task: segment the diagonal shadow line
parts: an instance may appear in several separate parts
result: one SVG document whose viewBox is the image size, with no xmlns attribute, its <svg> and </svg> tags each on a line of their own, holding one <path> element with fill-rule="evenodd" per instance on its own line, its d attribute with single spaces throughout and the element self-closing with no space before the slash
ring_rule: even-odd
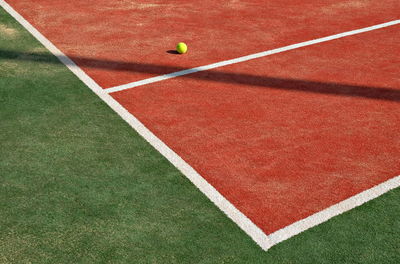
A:
<svg viewBox="0 0 400 264">
<path fill-rule="evenodd" d="M 378 100 L 382 100 L 400 102 L 400 89 L 390 88 L 351 85 L 335 83 L 319 82 L 302 80 L 279 78 L 246 74 L 224 72 L 208 70 L 180 76 L 182 78 L 191 78 L 217 82 L 240 84 L 269 88 L 325 94 L 350 97 L 359 97 Z M 185 70 L 186 68 L 170 66 L 130 62 L 123 62 L 108 60 L 104 60 L 81 57 L 73 56 L 68 57 L 81 67 L 105 69 L 115 71 L 126 71 L 160 75 Z M 45 63 L 59 63 L 58 59 L 51 54 L 45 53 L 28 53 L 6 50 L 0 50 L 0 59 L 10 59 L 30 61 Z"/>
</svg>

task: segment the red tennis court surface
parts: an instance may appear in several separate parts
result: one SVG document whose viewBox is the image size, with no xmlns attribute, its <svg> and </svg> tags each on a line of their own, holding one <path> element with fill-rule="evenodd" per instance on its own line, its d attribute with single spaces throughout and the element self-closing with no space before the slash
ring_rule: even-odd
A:
<svg viewBox="0 0 400 264">
<path fill-rule="evenodd" d="M 400 65 L 399 25 L 373 31 L 246 62 L 188 75 L 110 94 L 189 164 L 237 208 L 267 234 L 269 234 L 400 174 Z M 371 1 L 225 1 L 222 5 L 212 1 L 156 1 L 151 3 L 134 4 L 130 1 L 85 1 L 9 0 L 11 4 L 49 39 L 68 55 L 104 88 L 201 65 L 228 59 L 397 19 L 399 8 L 399 0 Z M 168 52 L 179 40 L 188 42 L 190 50 L 187 55 L 179 56 Z"/>
<path fill-rule="evenodd" d="M 270 233 L 395 176 L 400 174 L 400 78 L 399 58 L 394 54 L 400 54 L 399 27 L 392 27 L 247 62 L 186 76 L 150 85 L 137 87 L 113 94 L 116 99 L 198 171 L 209 182 L 264 231 Z"/>
<path fill-rule="evenodd" d="M 169 1 L 89 0 L 82 1 L 26 0 L 7 0 L 16 10 L 67 55 L 74 59 L 86 72 L 90 76 L 103 87 L 106 88 L 178 70 L 211 63 L 308 40 L 398 19 L 400 4 L 398 0 L 363 0 L 359 1 L 317 0 L 279 0 L 215 1 L 211 0 L 191 1 L 174 0 Z M 185 56 L 176 56 L 168 53 L 180 40 L 189 44 L 189 53 Z M 154 65 L 167 67 L 154 67 Z"/>
</svg>

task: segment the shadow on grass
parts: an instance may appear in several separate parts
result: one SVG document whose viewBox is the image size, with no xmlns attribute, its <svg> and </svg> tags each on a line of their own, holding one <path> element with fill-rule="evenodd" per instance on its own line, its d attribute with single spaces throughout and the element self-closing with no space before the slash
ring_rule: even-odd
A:
<svg viewBox="0 0 400 264">
<path fill-rule="evenodd" d="M 232 73 L 209 70 L 181 76 L 179 78 L 189 78 L 215 82 L 240 84 L 273 89 L 277 89 L 306 92 L 351 97 L 358 97 L 378 100 L 382 100 L 400 102 L 400 89 L 342 84 L 337 83 L 319 82 L 283 78 L 279 78 L 238 73 Z M 73 56 L 68 57 L 73 60 L 76 64 L 82 67 L 104 69 L 114 71 L 125 71 L 161 75 L 186 70 L 185 68 L 163 65 L 156 65 L 143 63 L 129 62 L 124 62 L 109 60 L 103 60 Z M 46 53 L 28 53 L 6 50 L 0 50 L 0 59 L 7 59 L 24 60 L 45 63 L 60 63 L 53 55 Z"/>
</svg>

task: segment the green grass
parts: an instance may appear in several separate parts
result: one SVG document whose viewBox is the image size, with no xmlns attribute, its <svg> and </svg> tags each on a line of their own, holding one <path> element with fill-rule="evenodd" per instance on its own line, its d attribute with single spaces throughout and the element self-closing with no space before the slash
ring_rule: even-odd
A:
<svg viewBox="0 0 400 264">
<path fill-rule="evenodd" d="M 49 54 L 37 41 L 0 8 L 0 241 L 0 263 L 395 263 L 400 261 L 400 190 L 396 189 L 379 198 L 280 244 L 265 252 L 210 202 L 178 171 L 147 143 L 54 57 Z M 35 54 L 41 54 L 39 59 Z"/>
</svg>

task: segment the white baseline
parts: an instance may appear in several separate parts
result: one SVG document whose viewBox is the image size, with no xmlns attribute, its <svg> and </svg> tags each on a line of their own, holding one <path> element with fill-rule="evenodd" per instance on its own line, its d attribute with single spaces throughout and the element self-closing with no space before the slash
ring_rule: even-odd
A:
<svg viewBox="0 0 400 264">
<path fill-rule="evenodd" d="M 223 196 L 187 163 L 148 129 L 135 117 L 131 114 L 120 104 L 114 99 L 70 59 L 36 29 L 10 6 L 4 0 L 0 0 L 0 5 L 40 42 L 63 63 L 96 94 L 147 141 L 177 168 L 204 194 L 222 211 L 256 242 L 263 250 L 267 250 L 274 245 L 312 227 L 328 220 L 334 216 L 338 215 L 362 204 L 400 186 L 400 176 L 395 177 L 361 193 L 297 222 L 294 223 L 269 235 L 266 234 Z"/>
<path fill-rule="evenodd" d="M 274 49 L 253 54 L 240 57 L 211 64 L 175 72 L 154 77 L 133 82 L 126 84 L 113 87 L 105 89 L 108 93 L 112 93 L 136 87 L 169 79 L 181 76 L 225 66 L 242 62 L 259 58 L 268 56 L 279 53 L 304 47 L 341 38 L 366 32 L 391 26 L 395 25 L 400 24 L 400 20 L 394 20 L 388 22 L 345 32 L 320 38 L 307 41 L 286 46 Z"/>
</svg>

